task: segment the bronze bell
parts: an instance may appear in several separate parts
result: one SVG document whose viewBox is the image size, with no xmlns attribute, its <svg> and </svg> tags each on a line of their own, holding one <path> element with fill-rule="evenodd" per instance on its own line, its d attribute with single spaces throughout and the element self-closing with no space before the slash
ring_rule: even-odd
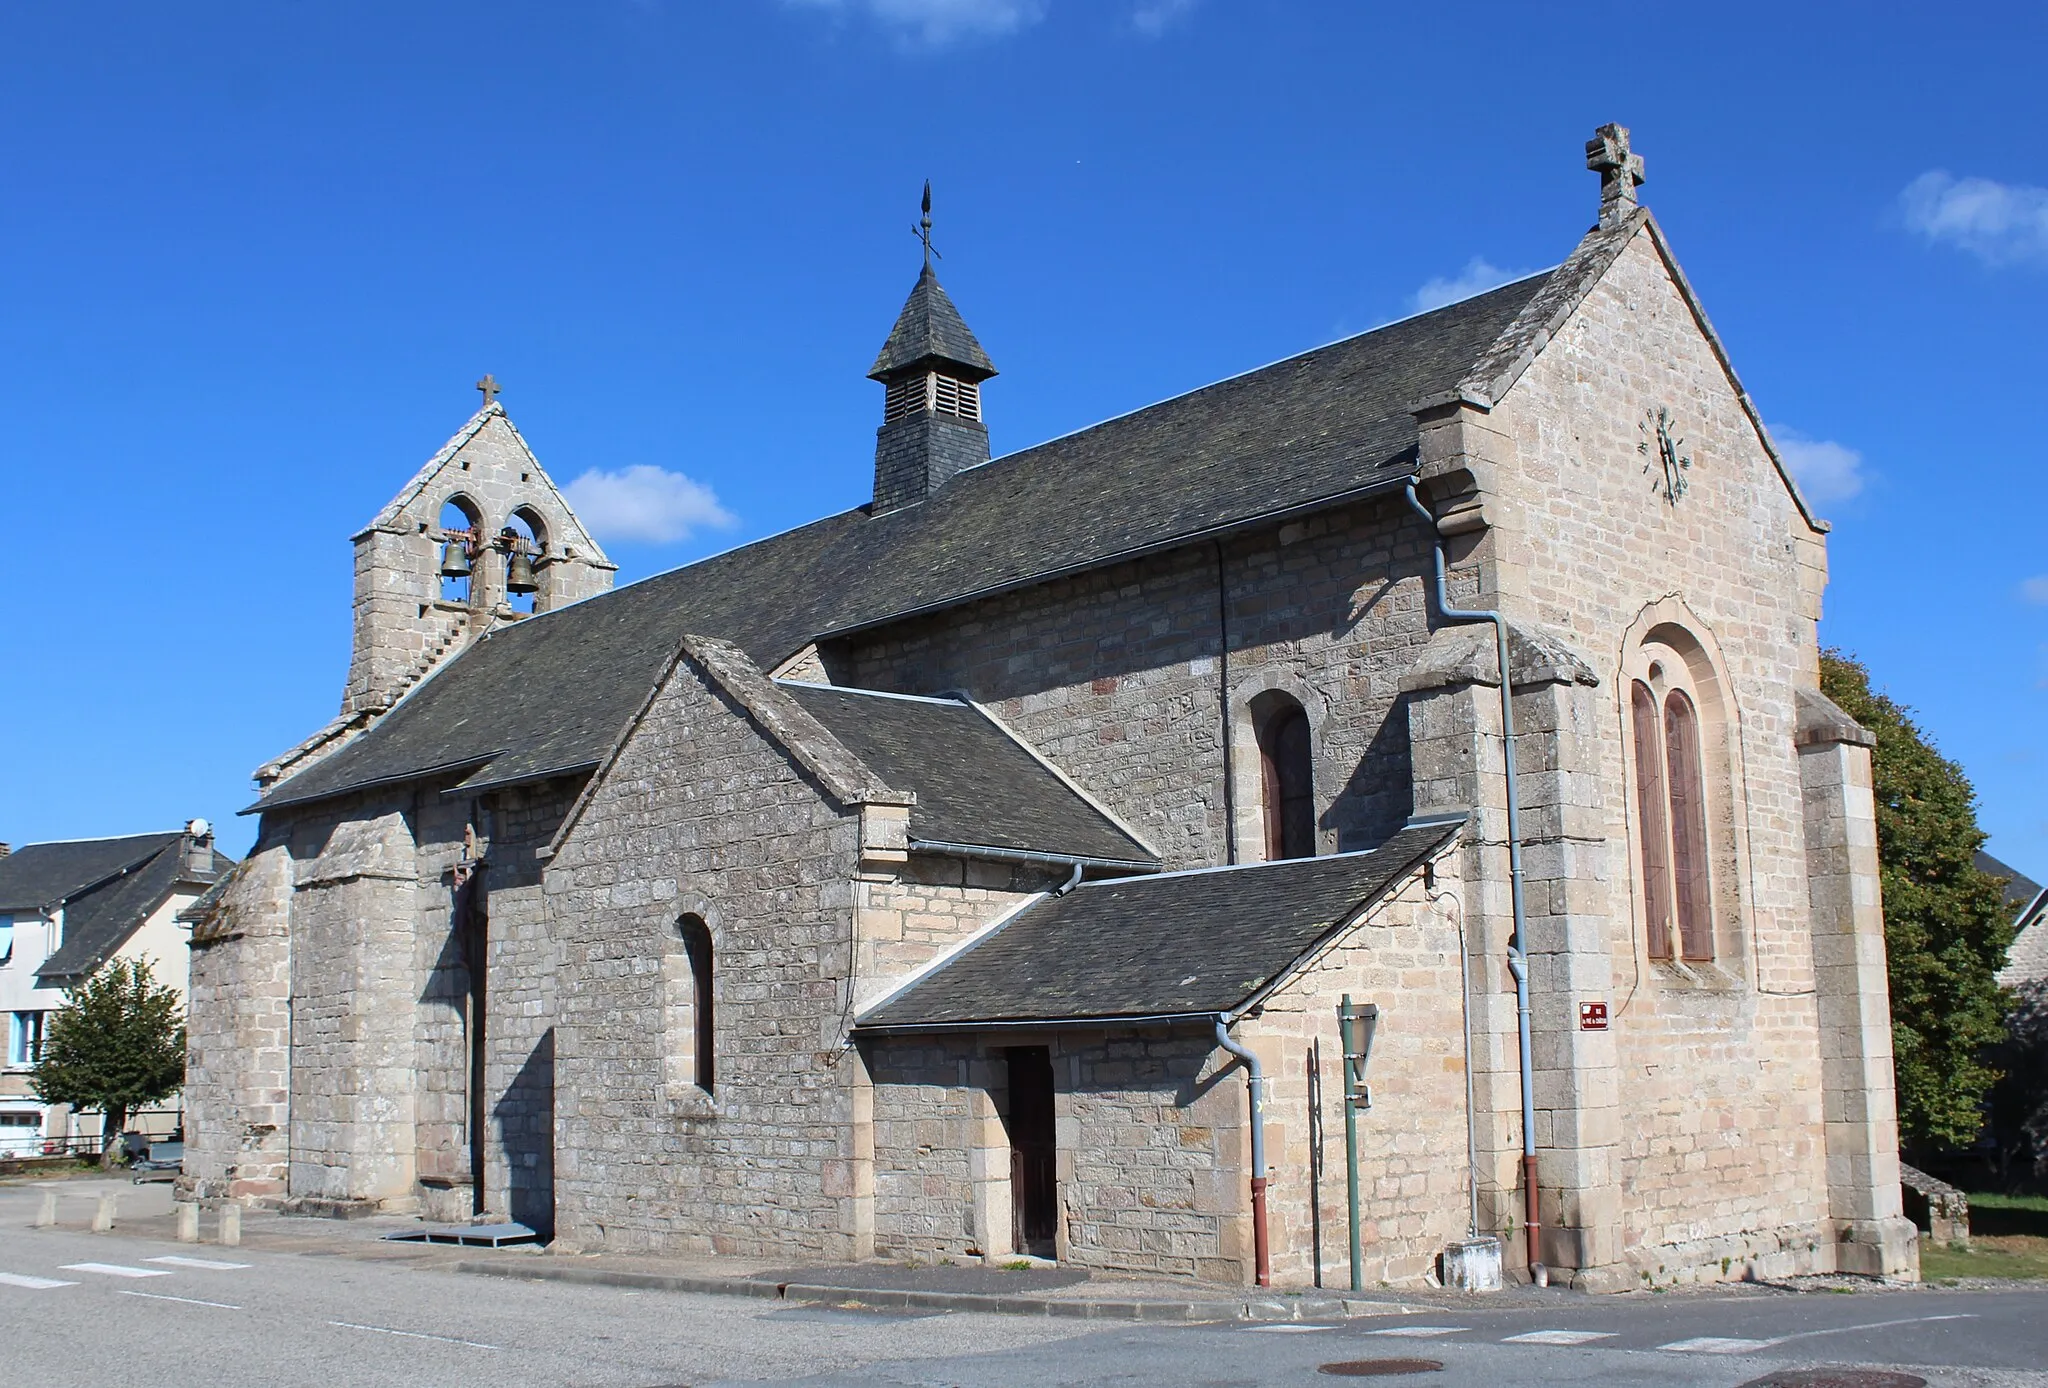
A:
<svg viewBox="0 0 2048 1388">
<path fill-rule="evenodd" d="M 472 567 L 466 544 L 462 539 L 450 538 L 442 545 L 439 574 L 445 578 L 467 578 L 471 576 Z"/>
<path fill-rule="evenodd" d="M 506 586 L 508 593 L 521 595 L 535 593 L 538 587 L 534 568 L 527 554 L 521 550 L 514 550 L 511 555 L 508 568 Z"/>
</svg>

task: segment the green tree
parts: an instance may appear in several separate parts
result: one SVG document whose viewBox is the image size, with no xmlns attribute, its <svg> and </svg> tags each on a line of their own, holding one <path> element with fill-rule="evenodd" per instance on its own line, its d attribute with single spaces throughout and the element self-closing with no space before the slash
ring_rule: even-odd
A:
<svg viewBox="0 0 2048 1388">
<path fill-rule="evenodd" d="M 1900 1127 L 1906 1139 L 1956 1148 L 1973 1142 L 1982 1124 L 1982 1104 L 2000 1074 L 1986 1061 L 1987 1050 L 2003 1038 L 2010 999 L 1994 980 L 2012 940 L 2011 920 L 2003 902 L 2000 880 L 1976 869 L 1973 858 L 1987 837 L 1977 826 L 1975 793 L 1961 766 L 1941 756 L 1902 706 L 1872 689 L 1867 668 L 1836 649 L 1821 657 L 1822 692 L 1876 736 L 1872 760 Z"/>
<path fill-rule="evenodd" d="M 165 1099 L 180 1088 L 184 1077 L 186 1030 L 176 990 L 156 983 L 148 962 L 115 959 L 68 993 L 65 1005 L 52 1014 L 29 1082 L 43 1101 L 101 1113 L 108 1145 L 102 1161 L 111 1164 L 113 1144 L 132 1112 Z"/>
</svg>

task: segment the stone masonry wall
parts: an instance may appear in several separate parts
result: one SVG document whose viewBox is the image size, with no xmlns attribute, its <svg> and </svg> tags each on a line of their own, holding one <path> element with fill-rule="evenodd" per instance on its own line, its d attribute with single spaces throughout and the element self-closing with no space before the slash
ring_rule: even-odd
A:
<svg viewBox="0 0 2048 1388">
<path fill-rule="evenodd" d="M 557 1122 L 571 1135 L 557 1153 L 557 1231 L 564 1247 L 856 1257 L 864 1217 L 853 1112 L 866 1087 L 858 1057 L 839 1047 L 851 1005 L 845 989 L 854 929 L 852 887 L 858 848 L 858 815 L 833 803 L 694 663 L 679 663 L 593 794 L 545 874 L 548 909 L 565 979 L 557 1035 Z M 717 1069 L 715 1095 L 670 1083 L 667 1053 L 691 1045 L 689 1035 L 669 1035 L 664 958 L 681 947 L 675 929 L 685 910 L 703 917 L 714 941 Z"/>
<path fill-rule="evenodd" d="M 1271 1256 L 1275 1286 L 1310 1286 L 1315 1273 L 1315 1231 L 1320 1224 L 1323 1286 L 1348 1286 L 1343 1049 L 1336 1016 L 1343 996 L 1381 1008 L 1368 1073 L 1374 1106 L 1358 1115 L 1363 1273 L 1366 1284 L 1421 1285 L 1445 1243 L 1467 1236 L 1469 1190 L 1457 907 L 1431 904 L 1419 875 L 1275 993 L 1255 1016 L 1240 1024 L 1239 1036 L 1259 1054 L 1268 1078 L 1267 1135 Z"/>
<path fill-rule="evenodd" d="M 191 950 L 185 1102 L 186 1138 L 179 1199 L 277 1203 L 287 1191 L 291 1016 L 289 914 L 292 889 L 290 856 L 280 837 L 261 837 L 231 883 L 213 919 L 195 929 Z"/>
<path fill-rule="evenodd" d="M 1255 861 L 1264 855 L 1256 810 L 1260 789 L 1244 707 L 1262 688 L 1284 688 L 1302 702 L 1315 733 L 1315 783 L 1321 852 L 1371 847 L 1396 831 L 1408 814 L 1405 720 L 1394 716 L 1400 677 L 1427 635 L 1420 576 L 1429 560 L 1423 532 L 1394 501 L 1348 508 L 1223 544 L 1220 576 L 1216 547 L 1198 546 L 1001 596 L 863 636 L 826 659 L 841 682 L 900 692 L 965 691 L 1152 842 L 1171 868 L 1219 865 L 1232 860 L 1230 824 L 1235 821 L 1238 858 Z M 1236 746 L 1237 770 L 1226 786 L 1225 746 Z"/>
<path fill-rule="evenodd" d="M 1624 1252 L 1647 1281 L 1713 1277 L 1757 1257 L 1770 1269 L 1826 1259 L 1813 1244 L 1827 1214 L 1820 1106 L 1820 1070 L 1793 701 L 1794 686 L 1813 683 L 1817 538 L 1801 518 L 1648 236 L 1639 235 L 1489 420 L 1503 458 L 1498 584 L 1503 605 L 1588 652 L 1605 684 L 1599 725 L 1600 800 L 1619 873 L 1631 835 L 1624 777 L 1625 645 L 1640 617 L 1661 600 L 1682 602 L 1725 665 L 1729 822 L 1718 828 L 1713 854 L 1724 915 L 1722 967 L 1692 976 L 1646 957 L 1636 883 L 1614 883 L 1615 909 L 1629 912 L 1611 933 L 1614 1040 L 1624 1121 L 1620 1165 Z M 1654 491 L 1656 409 L 1669 408 L 1691 465 L 1675 506 Z"/>
<path fill-rule="evenodd" d="M 1059 1261 L 1077 1267 L 1238 1283 L 1252 1280 L 1246 1142 L 1248 1103 L 1244 1080 L 1206 1032 L 1077 1032 L 883 1039 L 870 1044 L 875 1126 L 876 1252 L 894 1257 L 1001 1259 L 1012 1252 L 1005 1045 L 1047 1045 L 1053 1064 L 1060 1217 L 1056 1241 Z"/>
</svg>

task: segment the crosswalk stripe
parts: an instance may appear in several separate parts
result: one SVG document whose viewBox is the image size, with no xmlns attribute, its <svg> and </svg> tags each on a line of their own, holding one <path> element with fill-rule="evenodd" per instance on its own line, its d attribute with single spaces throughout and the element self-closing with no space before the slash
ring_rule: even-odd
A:
<svg viewBox="0 0 2048 1388">
<path fill-rule="evenodd" d="M 1268 1333 L 1302 1333 L 1328 1331 L 1335 1327 L 1322 1325 L 1284 1323 L 1254 1325 L 1246 1328 L 1252 1331 Z"/>
<path fill-rule="evenodd" d="M 64 1265 L 64 1270 L 78 1271 L 125 1278 L 143 1278 L 167 1276 L 173 1275 L 166 1270 L 139 1268 L 114 1264 L 91 1262 L 85 1262 L 80 1264 Z"/>
<path fill-rule="evenodd" d="M 243 1270 L 249 1268 L 249 1264 L 183 1256 L 161 1256 L 144 1260 L 149 1263 L 181 1268 L 205 1270 Z"/>
<path fill-rule="evenodd" d="M 1768 1348 L 1777 1342 L 1770 1340 L 1716 1337 L 1698 1337 L 1665 1344 L 1657 1348 L 1666 1351 L 1717 1354 L 1741 1354 Z"/>
<path fill-rule="evenodd" d="M 39 1290 L 78 1285 L 77 1282 L 5 1273 L 0 1273 L 0 1284 L 34 1290 Z"/>
<path fill-rule="evenodd" d="M 1430 1338 L 1460 1333 L 1469 1327 L 1425 1326 L 1402 1326 L 1369 1331 L 1365 1333 L 1375 1336 L 1403 1338 Z"/>
<path fill-rule="evenodd" d="M 1522 1343 L 1567 1346 L 1573 1346 L 1613 1337 L 1617 1332 L 1601 1332 L 1577 1330 L 1539 1330 L 1505 1337 L 1502 1343 Z"/>
</svg>

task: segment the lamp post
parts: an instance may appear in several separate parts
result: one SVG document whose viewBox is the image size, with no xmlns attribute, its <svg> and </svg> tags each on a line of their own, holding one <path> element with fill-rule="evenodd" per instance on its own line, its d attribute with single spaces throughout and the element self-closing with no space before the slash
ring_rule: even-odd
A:
<svg viewBox="0 0 2048 1388">
<path fill-rule="evenodd" d="M 1362 1261 L 1357 1124 L 1358 1111 L 1371 1108 L 1371 1097 L 1365 1076 L 1380 1012 L 1375 1004 L 1354 1005 L 1349 994 L 1343 996 L 1337 1013 L 1343 1057 L 1350 1281 L 1351 1290 L 1362 1291 Z"/>
</svg>

